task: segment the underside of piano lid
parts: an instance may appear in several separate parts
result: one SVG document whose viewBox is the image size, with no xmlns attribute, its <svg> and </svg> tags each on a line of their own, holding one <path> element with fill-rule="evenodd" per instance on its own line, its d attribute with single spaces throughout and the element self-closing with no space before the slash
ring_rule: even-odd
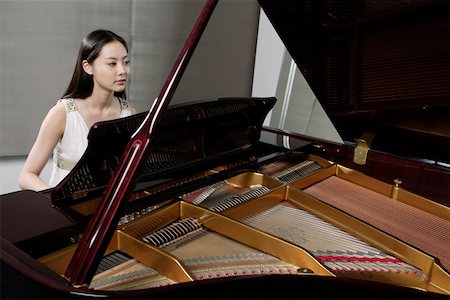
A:
<svg viewBox="0 0 450 300">
<path fill-rule="evenodd" d="M 408 157 L 446 163 L 450 162 L 450 125 L 448 119 L 450 112 L 450 57 L 449 2 L 437 0 L 401 1 L 377 0 L 347 1 L 287 0 L 280 1 L 258 0 L 261 6 L 314 93 L 344 141 L 352 144 L 364 142 L 366 148 Z"/>
</svg>

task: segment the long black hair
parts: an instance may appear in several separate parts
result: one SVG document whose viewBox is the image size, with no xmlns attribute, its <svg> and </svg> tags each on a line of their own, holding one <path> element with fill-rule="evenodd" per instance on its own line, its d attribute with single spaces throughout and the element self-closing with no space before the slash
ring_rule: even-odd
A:
<svg viewBox="0 0 450 300">
<path fill-rule="evenodd" d="M 77 98 L 84 99 L 88 97 L 92 94 L 94 84 L 92 76 L 86 73 L 83 69 L 82 64 L 83 60 L 87 60 L 90 64 L 97 58 L 103 46 L 114 41 L 119 41 L 125 48 L 128 53 L 128 46 L 124 39 L 111 31 L 102 29 L 98 29 L 88 34 L 83 40 L 80 47 L 75 67 L 71 81 L 66 91 L 63 96 L 63 98 Z M 125 91 L 120 92 L 115 92 L 114 95 L 121 98 L 126 98 Z"/>
</svg>

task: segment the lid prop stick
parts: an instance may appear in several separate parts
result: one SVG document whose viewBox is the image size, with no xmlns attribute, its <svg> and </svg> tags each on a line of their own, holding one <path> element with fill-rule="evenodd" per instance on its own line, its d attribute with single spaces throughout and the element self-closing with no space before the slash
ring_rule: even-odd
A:
<svg viewBox="0 0 450 300">
<path fill-rule="evenodd" d="M 65 277 L 74 285 L 86 285 L 90 283 L 103 254 L 116 228 L 119 219 L 128 199 L 128 194 L 134 187 L 142 159 L 151 140 L 155 127 L 163 112 L 167 107 L 181 78 L 216 5 L 218 0 L 207 0 L 194 25 L 164 85 L 158 97 L 154 102 L 142 124 L 133 134 L 122 156 L 120 166 L 116 169 L 107 186 L 97 209 L 91 218 L 65 273 Z"/>
</svg>

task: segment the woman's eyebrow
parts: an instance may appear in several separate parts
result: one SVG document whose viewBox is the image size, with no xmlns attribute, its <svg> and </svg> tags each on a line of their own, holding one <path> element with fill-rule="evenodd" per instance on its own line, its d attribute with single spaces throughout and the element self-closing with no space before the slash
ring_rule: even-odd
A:
<svg viewBox="0 0 450 300">
<path fill-rule="evenodd" d="M 117 60 L 117 58 L 115 57 L 105 57 L 105 59 L 110 59 Z M 126 55 L 122 57 L 122 60 L 128 58 L 129 56 L 130 55 Z"/>
</svg>

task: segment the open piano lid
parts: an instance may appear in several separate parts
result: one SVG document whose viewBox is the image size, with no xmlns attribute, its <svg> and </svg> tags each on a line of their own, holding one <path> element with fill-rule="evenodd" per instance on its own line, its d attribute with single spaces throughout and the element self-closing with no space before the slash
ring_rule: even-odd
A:
<svg viewBox="0 0 450 300">
<path fill-rule="evenodd" d="M 448 163 L 450 159 L 450 7 L 449 1 L 429 0 L 405 1 L 375 0 L 346 1 L 312 0 L 258 0 L 261 6 L 342 138 L 346 142 L 355 143 L 355 139 L 365 138 L 372 149 L 408 157 Z"/>
</svg>

